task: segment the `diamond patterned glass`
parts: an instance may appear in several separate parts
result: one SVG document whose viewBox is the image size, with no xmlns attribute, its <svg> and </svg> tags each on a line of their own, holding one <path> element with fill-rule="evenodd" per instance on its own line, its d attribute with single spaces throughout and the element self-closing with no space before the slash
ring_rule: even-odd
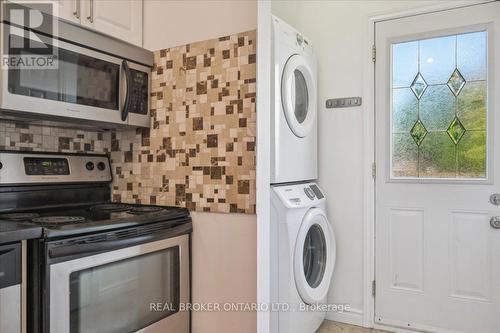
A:
<svg viewBox="0 0 500 333">
<path fill-rule="evenodd" d="M 424 139 L 428 132 L 420 120 L 418 120 L 413 127 L 410 132 L 411 135 L 417 145 L 418 147 Z"/>
<path fill-rule="evenodd" d="M 425 81 L 422 77 L 420 73 L 419 72 L 412 83 L 411 88 L 417 98 L 420 99 L 427 87 L 427 83 Z"/>
<path fill-rule="evenodd" d="M 452 122 L 447 130 L 447 132 L 452 141 L 456 144 L 458 144 L 465 132 L 465 129 L 462 124 L 457 117 Z"/>
<path fill-rule="evenodd" d="M 487 175 L 487 92 L 488 88 L 487 75 L 487 31 L 476 32 L 397 43 L 392 45 L 391 120 L 391 177 L 396 178 L 406 178 L 485 179 Z"/>
<path fill-rule="evenodd" d="M 458 96 L 460 92 L 466 83 L 465 80 L 459 71 L 456 69 L 452 74 L 447 84 L 455 96 Z"/>
</svg>

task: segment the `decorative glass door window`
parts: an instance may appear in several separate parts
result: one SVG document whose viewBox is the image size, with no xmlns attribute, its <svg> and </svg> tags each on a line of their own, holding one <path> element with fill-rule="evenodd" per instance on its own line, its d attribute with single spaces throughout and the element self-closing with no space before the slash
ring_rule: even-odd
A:
<svg viewBox="0 0 500 333">
<path fill-rule="evenodd" d="M 475 32 L 392 44 L 392 60 L 391 169 L 393 178 L 418 178 L 485 179 L 487 174 L 487 31 Z"/>
</svg>

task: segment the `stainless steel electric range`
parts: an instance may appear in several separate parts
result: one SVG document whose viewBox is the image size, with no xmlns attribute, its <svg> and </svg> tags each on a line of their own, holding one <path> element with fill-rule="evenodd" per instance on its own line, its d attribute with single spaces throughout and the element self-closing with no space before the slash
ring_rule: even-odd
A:
<svg viewBox="0 0 500 333">
<path fill-rule="evenodd" d="M 105 333 L 160 332 L 189 333 L 189 312 L 180 311 L 180 304 L 190 302 L 190 235 L 192 228 L 189 212 L 182 208 L 147 205 L 133 205 L 110 202 L 111 165 L 108 157 L 104 155 L 67 154 L 0 151 L 0 220 L 20 221 L 39 225 L 44 229 L 42 238 L 28 242 L 28 331 L 32 333 L 81 333 L 94 332 Z"/>
</svg>

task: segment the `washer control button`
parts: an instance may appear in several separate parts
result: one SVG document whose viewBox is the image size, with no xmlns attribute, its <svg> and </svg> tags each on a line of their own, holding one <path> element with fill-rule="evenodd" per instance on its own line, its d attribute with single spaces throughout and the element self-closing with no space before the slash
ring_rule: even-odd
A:
<svg viewBox="0 0 500 333">
<path fill-rule="evenodd" d="M 309 199 L 313 200 L 315 196 L 314 192 L 308 187 L 304 188 L 305 195 L 306 194 L 309 198 Z"/>
<path fill-rule="evenodd" d="M 106 166 L 104 162 L 100 162 L 97 164 L 97 168 L 101 171 L 105 170 Z"/>
</svg>

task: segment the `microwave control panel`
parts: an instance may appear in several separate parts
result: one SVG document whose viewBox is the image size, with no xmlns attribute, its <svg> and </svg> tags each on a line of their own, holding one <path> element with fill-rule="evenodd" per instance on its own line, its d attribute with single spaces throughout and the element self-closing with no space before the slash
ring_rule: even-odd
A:
<svg viewBox="0 0 500 333">
<path fill-rule="evenodd" d="M 133 113 L 146 115 L 148 112 L 148 99 L 149 77 L 148 73 L 134 69 L 130 69 L 131 83 L 131 92 L 129 98 L 129 112 Z"/>
</svg>

